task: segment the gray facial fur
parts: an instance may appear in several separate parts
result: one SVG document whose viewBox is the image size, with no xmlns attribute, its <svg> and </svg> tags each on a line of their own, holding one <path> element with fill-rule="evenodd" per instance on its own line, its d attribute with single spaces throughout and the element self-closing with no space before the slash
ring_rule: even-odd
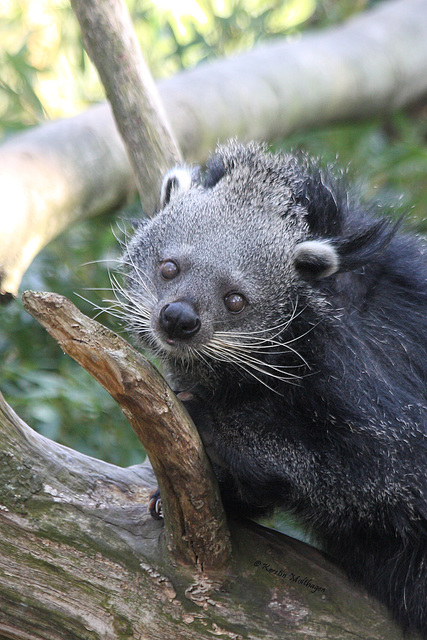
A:
<svg viewBox="0 0 427 640">
<path fill-rule="evenodd" d="M 124 260 L 136 268 L 127 284 L 133 298 L 146 308 L 150 317 L 149 342 L 168 357 L 193 360 L 198 347 L 209 344 L 216 332 L 251 332 L 272 329 L 292 316 L 298 284 L 294 266 L 295 248 L 302 242 L 309 240 L 310 234 L 303 207 L 295 202 L 293 190 L 301 178 L 299 167 L 292 156 L 280 160 L 270 156 L 268 160 L 254 165 L 252 155 L 263 160 L 263 150 L 255 145 L 245 148 L 235 143 L 221 150 L 221 157 L 229 172 L 213 186 L 206 189 L 201 183 L 192 184 L 192 171 L 183 167 L 166 174 L 161 197 L 168 203 L 153 219 L 145 222 L 130 241 Z M 159 311 L 168 304 L 181 299 L 191 300 L 201 320 L 201 329 L 190 341 L 176 342 L 173 347 L 165 343 L 158 324 Z M 242 293 L 248 303 L 242 314 L 229 314 L 224 304 L 224 297 L 231 292 Z M 173 260 L 179 265 L 180 273 L 176 279 L 165 282 L 159 274 L 160 264 L 166 260 Z M 147 287 L 141 287 L 136 272 L 147 275 Z M 141 333 L 142 340 L 148 335 L 145 329 Z M 317 299 L 317 306 L 322 307 L 323 301 Z M 246 154 L 253 165 L 246 163 Z"/>
</svg>

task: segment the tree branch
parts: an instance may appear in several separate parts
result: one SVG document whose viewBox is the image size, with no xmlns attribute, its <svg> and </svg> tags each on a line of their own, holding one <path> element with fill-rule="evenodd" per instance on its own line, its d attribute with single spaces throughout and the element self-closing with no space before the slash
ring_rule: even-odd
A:
<svg viewBox="0 0 427 640">
<path fill-rule="evenodd" d="M 80 363 L 112 396 L 118 403 L 144 446 L 158 480 L 161 493 L 170 553 L 177 560 L 204 568 L 219 568 L 229 561 L 230 548 L 229 535 L 216 480 L 196 430 L 182 405 L 153 366 L 121 338 L 95 321 L 85 316 L 65 297 L 51 293 L 24 292 L 23 299 L 25 309 L 43 325 L 66 353 Z"/>
<path fill-rule="evenodd" d="M 231 59 L 202 65 L 158 84 L 166 113 L 186 162 L 202 162 L 218 142 L 237 135 L 243 140 L 256 139 L 271 140 L 288 135 L 295 130 L 337 121 L 381 115 L 409 105 L 427 96 L 427 3 L 423 0 L 389 0 L 340 26 L 313 33 L 306 33 L 299 39 L 273 42 Z M 44 245 L 78 217 L 92 215 L 117 206 L 134 188 L 134 179 L 109 109 L 106 105 L 94 107 L 78 117 L 48 124 L 15 137 L 0 147 L 0 189 L 3 206 L 1 215 L 5 216 L 0 237 L 0 292 L 16 295 L 22 275 L 31 260 Z M 150 157 L 145 155 L 138 160 L 140 173 L 150 172 Z"/>
<path fill-rule="evenodd" d="M 0 146 L 0 191 L 2 205 L 0 209 L 0 296 L 8 294 L 16 295 L 23 274 L 37 253 L 56 236 L 79 219 L 90 217 L 123 205 L 130 194 L 135 191 L 135 183 L 123 144 L 117 131 L 109 106 L 104 104 L 92 108 L 77 117 L 53 122 L 12 138 Z"/>
<path fill-rule="evenodd" d="M 115 117 L 116 122 L 127 150 L 136 178 L 142 202 L 147 213 L 152 213 L 158 204 L 162 177 L 167 170 L 182 160 L 179 149 L 169 125 L 158 92 L 147 65 L 142 55 L 126 6 L 122 0 L 71 0 L 71 4 L 80 24 L 85 48 L 97 68 Z"/>
</svg>

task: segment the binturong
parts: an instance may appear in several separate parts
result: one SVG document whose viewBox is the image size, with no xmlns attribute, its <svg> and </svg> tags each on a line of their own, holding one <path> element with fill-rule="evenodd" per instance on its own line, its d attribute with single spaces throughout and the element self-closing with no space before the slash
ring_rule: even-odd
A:
<svg viewBox="0 0 427 640">
<path fill-rule="evenodd" d="M 402 231 L 399 224 L 376 215 L 375 207 L 362 206 L 343 183 L 306 156 L 273 155 L 257 144 L 230 143 L 219 147 L 204 171 L 184 167 L 171 170 L 164 178 L 160 211 L 151 219 L 140 223 L 127 245 L 123 260 L 125 280 L 122 312 L 135 338 L 158 355 L 173 388 L 183 399 L 199 431 L 219 481 L 223 503 L 228 513 L 259 516 L 279 507 L 293 513 L 352 579 L 385 604 L 405 630 L 417 630 L 427 639 L 427 255 L 425 242 Z"/>
</svg>

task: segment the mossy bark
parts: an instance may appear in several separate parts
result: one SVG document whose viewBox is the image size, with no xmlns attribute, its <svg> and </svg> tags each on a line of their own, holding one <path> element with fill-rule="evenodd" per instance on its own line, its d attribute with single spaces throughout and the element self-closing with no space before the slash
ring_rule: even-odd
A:
<svg viewBox="0 0 427 640">
<path fill-rule="evenodd" d="M 250 522 L 231 522 L 234 557 L 222 572 L 209 572 L 174 564 L 166 552 L 163 523 L 147 515 L 146 502 L 155 481 L 147 464 L 122 469 L 82 455 L 52 442 L 31 431 L 1 399 L 0 404 L 0 442 L 2 453 L 0 464 L 0 636 L 17 640 L 49 640 L 196 639 L 214 637 L 264 639 L 323 637 L 338 639 L 402 640 L 402 635 L 388 619 L 384 609 L 353 585 L 318 551 L 304 544 Z"/>
</svg>

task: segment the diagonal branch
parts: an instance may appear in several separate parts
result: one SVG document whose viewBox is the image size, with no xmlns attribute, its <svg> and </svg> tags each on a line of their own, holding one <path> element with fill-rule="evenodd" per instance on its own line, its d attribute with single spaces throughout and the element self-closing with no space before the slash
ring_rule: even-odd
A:
<svg viewBox="0 0 427 640">
<path fill-rule="evenodd" d="M 153 366 L 124 340 L 95 321 L 85 316 L 65 297 L 52 293 L 39 293 L 26 291 L 23 295 L 24 306 L 48 331 L 64 351 L 88 371 L 112 396 L 119 404 L 146 450 L 157 478 L 161 492 L 169 552 L 175 560 L 203 568 L 219 568 L 227 562 L 230 552 L 229 535 L 215 477 L 197 432 L 182 405 Z"/>
</svg>

